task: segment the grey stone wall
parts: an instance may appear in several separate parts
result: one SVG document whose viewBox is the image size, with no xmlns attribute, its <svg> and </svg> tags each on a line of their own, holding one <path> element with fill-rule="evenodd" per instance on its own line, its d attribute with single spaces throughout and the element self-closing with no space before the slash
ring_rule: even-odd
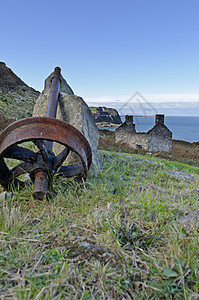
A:
<svg viewBox="0 0 199 300">
<path fill-rule="evenodd" d="M 135 125 L 133 123 L 133 116 L 125 116 L 125 122 L 115 130 L 115 139 L 116 143 L 122 143 L 126 144 L 133 149 L 149 151 L 152 152 L 165 151 L 167 152 L 172 150 L 172 133 L 164 124 L 164 115 L 157 114 L 156 117 L 156 125 L 150 130 L 146 133 L 140 132 L 136 133 L 135 129 Z"/>
<path fill-rule="evenodd" d="M 148 133 L 149 139 L 148 151 L 153 152 L 164 151 L 168 152 L 172 150 L 172 132 L 163 124 L 159 123 L 153 127 Z"/>
<path fill-rule="evenodd" d="M 132 136 L 131 140 L 131 144 L 130 142 L 132 148 L 138 150 L 143 150 L 147 151 L 148 149 L 148 135 L 147 133 L 143 133 L 139 132 L 141 133 L 136 133 L 136 134 Z"/>
<path fill-rule="evenodd" d="M 115 131 L 115 137 L 116 143 L 122 143 L 126 144 L 133 149 L 139 150 L 137 149 L 142 149 L 146 151 L 148 150 L 148 134 L 146 133 L 141 133 L 131 132 L 123 130 L 117 130 L 119 131 Z"/>
<path fill-rule="evenodd" d="M 127 132 L 131 133 L 135 133 L 136 132 L 135 128 L 135 124 L 133 124 L 133 116 L 127 115 L 126 114 L 124 123 L 121 124 L 116 130 L 116 132 L 120 132 L 118 131 L 126 133 Z"/>
</svg>

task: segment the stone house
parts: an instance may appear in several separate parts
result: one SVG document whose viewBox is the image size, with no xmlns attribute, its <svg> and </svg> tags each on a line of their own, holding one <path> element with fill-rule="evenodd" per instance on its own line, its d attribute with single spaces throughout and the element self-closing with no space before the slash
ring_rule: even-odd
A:
<svg viewBox="0 0 199 300">
<path fill-rule="evenodd" d="M 168 152 L 172 150 L 172 132 L 168 129 L 164 123 L 164 115 L 160 114 L 156 114 L 156 119 L 155 126 L 147 132 L 136 132 L 135 128 L 135 124 L 133 124 L 133 116 L 125 116 L 125 122 L 115 130 L 115 139 L 116 143 L 125 143 L 133 149 L 141 149 L 152 152 L 164 151 Z"/>
</svg>

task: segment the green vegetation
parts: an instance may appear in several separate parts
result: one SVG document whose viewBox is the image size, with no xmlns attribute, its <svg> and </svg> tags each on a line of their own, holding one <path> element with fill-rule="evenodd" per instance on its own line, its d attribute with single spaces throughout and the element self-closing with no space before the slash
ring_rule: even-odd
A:
<svg viewBox="0 0 199 300">
<path fill-rule="evenodd" d="M 199 208 L 198 180 L 199 168 L 180 163 L 165 160 L 154 157 L 131 154 L 125 154 L 108 151 L 101 151 L 102 168 L 98 177 L 89 176 L 85 184 L 80 186 L 71 182 L 70 186 L 64 181 L 55 183 L 55 192 L 49 200 L 35 201 L 31 195 L 32 187 L 29 186 L 21 192 L 13 191 L 13 196 L 0 201 L 0 291 L 1 299 L 199 299 L 199 265 L 198 258 L 199 252 L 198 231 L 197 226 L 187 228 L 177 225 L 176 220 Z M 188 172 L 195 175 L 195 180 L 177 179 L 170 176 L 170 171 Z"/>
<path fill-rule="evenodd" d="M 97 113 L 97 107 L 89 107 L 89 109 L 90 109 L 92 113 Z"/>
<path fill-rule="evenodd" d="M 4 93 L 0 93 L 0 113 L 1 113 L 8 119 L 20 119 L 32 116 L 32 113 L 36 97 L 32 97 L 27 94 L 22 90 L 18 90 L 14 92 L 13 93 L 13 94 Z"/>
</svg>

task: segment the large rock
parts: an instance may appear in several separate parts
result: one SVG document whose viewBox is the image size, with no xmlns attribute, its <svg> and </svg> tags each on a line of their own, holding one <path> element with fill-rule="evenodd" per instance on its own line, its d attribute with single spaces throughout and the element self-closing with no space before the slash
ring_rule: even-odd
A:
<svg viewBox="0 0 199 300">
<path fill-rule="evenodd" d="M 70 124 L 74 126 L 85 136 L 89 143 L 91 147 L 92 151 L 92 161 L 91 172 L 92 170 L 96 176 L 98 172 L 100 167 L 99 157 L 99 153 L 97 149 L 98 145 L 99 135 L 98 129 L 95 123 L 94 118 L 88 106 L 85 102 L 81 97 L 75 95 L 70 87 L 61 75 L 61 85 L 59 97 L 58 101 L 57 114 L 56 118 L 65 121 Z M 45 116 L 46 114 L 51 82 L 52 74 L 45 80 L 45 85 L 44 89 L 39 97 L 36 102 L 33 112 L 33 116 Z M 71 153 L 66 160 L 65 164 L 75 164 L 80 162 L 79 157 L 75 153 Z M 62 150 L 60 145 L 54 144 L 53 150 L 56 155 Z"/>
</svg>

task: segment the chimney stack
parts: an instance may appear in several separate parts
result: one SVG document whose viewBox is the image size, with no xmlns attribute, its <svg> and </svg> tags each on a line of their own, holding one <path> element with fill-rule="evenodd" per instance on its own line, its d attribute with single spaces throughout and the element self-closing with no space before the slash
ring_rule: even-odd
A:
<svg viewBox="0 0 199 300">
<path fill-rule="evenodd" d="M 125 122 L 123 123 L 123 127 L 124 125 L 126 129 L 124 130 L 127 130 L 129 132 L 136 132 L 135 129 L 135 124 L 133 124 L 133 115 L 125 115 Z"/>
<path fill-rule="evenodd" d="M 156 122 L 155 120 L 156 125 L 159 124 L 164 124 L 164 114 L 156 114 Z"/>
<path fill-rule="evenodd" d="M 133 123 L 133 115 L 125 115 L 125 121 L 126 125 L 132 125 Z"/>
</svg>

